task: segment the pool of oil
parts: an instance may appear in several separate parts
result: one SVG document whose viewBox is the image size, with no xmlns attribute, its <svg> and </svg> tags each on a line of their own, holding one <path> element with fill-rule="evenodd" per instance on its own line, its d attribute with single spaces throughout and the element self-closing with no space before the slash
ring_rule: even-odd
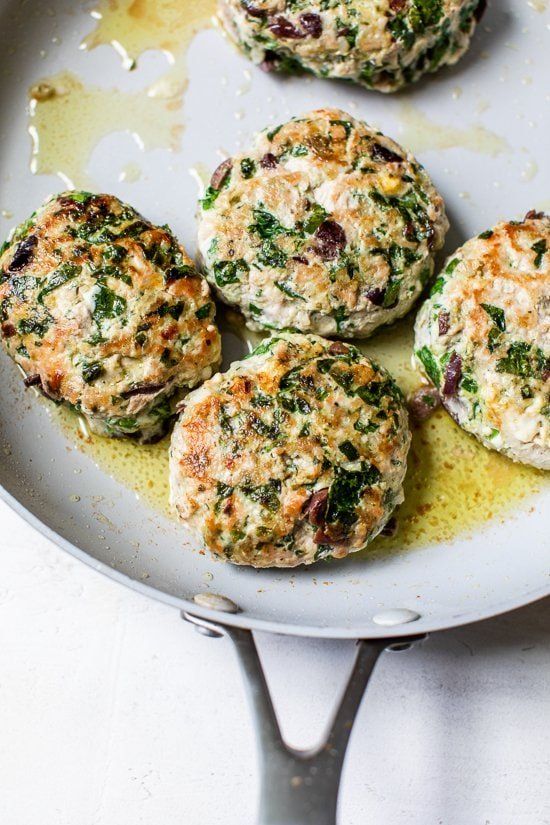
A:
<svg viewBox="0 0 550 825">
<path fill-rule="evenodd" d="M 444 411 L 440 410 L 420 426 L 414 428 L 405 488 L 405 501 L 397 513 L 398 530 L 393 537 L 379 537 L 366 552 L 388 553 L 449 542 L 496 518 L 504 519 L 522 503 L 526 502 L 548 484 L 548 479 L 543 472 L 514 463 L 502 456 L 483 447 L 472 437 L 462 431 Z M 168 438 L 155 445 L 141 446 L 132 442 L 85 435 L 75 415 L 59 409 L 55 413 L 70 440 L 93 459 L 100 468 L 132 490 L 144 501 L 163 514 L 171 515 L 168 500 Z M 390 370 L 406 394 L 419 384 L 418 374 L 410 366 L 413 336 L 412 321 L 407 319 L 382 332 L 361 346 L 364 352 Z M 239 332 L 249 343 L 257 344 L 259 336 L 247 332 L 241 327 Z M 221 324 L 228 329 L 227 317 Z"/>
<path fill-rule="evenodd" d="M 110 45 L 121 55 L 123 66 L 129 70 L 135 68 L 142 54 L 150 50 L 163 51 L 167 60 L 167 70 L 151 85 L 137 92 L 130 93 L 86 83 L 72 72 L 64 71 L 52 76 L 38 78 L 29 89 L 29 130 L 33 143 L 31 171 L 36 174 L 57 174 L 67 187 L 95 188 L 86 169 L 93 151 L 103 137 L 114 132 L 129 132 L 144 151 L 160 148 L 178 151 L 185 124 L 183 108 L 184 96 L 188 81 L 186 59 L 187 50 L 196 32 L 212 26 L 216 0 L 101 0 L 91 13 L 96 26 L 81 44 L 86 51 L 102 45 Z"/>
<path fill-rule="evenodd" d="M 102 45 L 111 44 L 121 56 L 124 66 L 130 70 L 134 67 L 142 54 L 150 50 L 161 50 L 167 54 L 171 63 L 175 64 L 186 51 L 190 41 L 197 31 L 211 24 L 212 19 L 216 12 L 217 0 L 100 0 L 91 13 L 96 22 L 96 28 L 84 39 L 83 46 L 87 49 L 92 49 Z"/>
<path fill-rule="evenodd" d="M 31 170 L 34 174 L 57 174 L 68 188 L 95 189 L 87 169 L 92 152 L 103 137 L 114 132 L 126 132 L 133 135 L 143 150 L 162 148 L 177 152 L 183 128 L 179 105 L 170 100 L 150 96 L 142 92 L 130 93 L 114 88 L 105 88 L 85 83 L 71 72 L 64 71 L 50 77 L 43 78 L 30 89 L 30 116 L 29 129 L 33 142 Z"/>
</svg>

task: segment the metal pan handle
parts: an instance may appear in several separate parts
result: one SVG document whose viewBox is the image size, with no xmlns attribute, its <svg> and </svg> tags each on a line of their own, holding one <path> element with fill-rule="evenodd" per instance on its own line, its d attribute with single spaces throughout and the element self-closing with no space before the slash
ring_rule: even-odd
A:
<svg viewBox="0 0 550 825">
<path fill-rule="evenodd" d="M 356 659 L 351 675 L 324 741 L 313 751 L 300 751 L 289 747 L 283 739 L 253 636 L 251 631 L 209 622 L 186 613 L 184 617 L 206 635 L 213 636 L 227 635 L 233 641 L 242 669 L 255 721 L 255 728 L 261 767 L 261 783 L 260 804 L 257 825 L 336 825 L 338 794 L 344 759 L 355 718 L 365 690 L 380 654 L 386 648 L 410 646 L 412 639 L 359 640 Z"/>
</svg>

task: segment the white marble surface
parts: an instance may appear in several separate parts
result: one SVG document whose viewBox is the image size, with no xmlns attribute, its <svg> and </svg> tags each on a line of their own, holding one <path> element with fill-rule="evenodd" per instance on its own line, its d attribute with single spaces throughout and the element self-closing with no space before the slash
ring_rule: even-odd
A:
<svg viewBox="0 0 550 825">
<path fill-rule="evenodd" d="M 258 784 L 253 735 L 237 664 L 228 641 L 204 639 L 181 621 L 175 611 L 125 590 L 65 555 L 0 504 L 0 732 L 0 823 L 13 825 L 253 825 Z M 546 825 L 550 820 L 550 600 L 483 624 L 433 637 L 405 654 L 384 654 L 360 712 L 348 754 L 340 805 L 340 825 Z M 312 745 L 319 736 L 351 663 L 353 645 L 271 637 L 258 639 L 287 736 L 293 744 Z"/>
</svg>

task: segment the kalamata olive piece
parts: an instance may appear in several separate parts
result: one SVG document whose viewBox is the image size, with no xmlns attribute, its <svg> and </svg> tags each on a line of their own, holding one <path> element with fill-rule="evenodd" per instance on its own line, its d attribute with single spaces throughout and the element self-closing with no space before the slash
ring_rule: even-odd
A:
<svg viewBox="0 0 550 825">
<path fill-rule="evenodd" d="M 421 422 L 429 418 L 441 404 L 441 400 L 438 390 L 434 387 L 423 386 L 414 391 L 408 398 L 408 408 L 412 418 L 417 422 Z"/>
<path fill-rule="evenodd" d="M 443 394 L 446 396 L 455 396 L 458 390 L 462 376 L 462 359 L 457 353 L 453 352 L 445 368 Z"/>
<path fill-rule="evenodd" d="M 386 288 L 371 288 L 366 292 L 366 296 L 370 302 L 376 306 L 381 306 L 383 305 L 386 293 Z"/>
<path fill-rule="evenodd" d="M 268 24 L 268 29 L 276 36 L 285 39 L 303 39 L 306 35 L 296 27 L 296 26 L 283 16 L 280 15 Z"/>
<path fill-rule="evenodd" d="M 19 243 L 16 249 L 9 268 L 10 272 L 20 271 L 30 263 L 34 255 L 33 251 L 37 244 L 38 240 L 36 236 L 31 235 Z"/>
<path fill-rule="evenodd" d="M 397 532 L 398 527 L 396 518 L 393 515 L 388 521 L 382 530 L 381 529 L 380 535 L 384 537 L 393 537 Z"/>
<path fill-rule="evenodd" d="M 477 22 L 481 20 L 487 8 L 487 0 L 480 0 L 480 1 L 474 13 L 474 16 Z"/>
<path fill-rule="evenodd" d="M 259 8 L 255 6 L 248 0 L 241 0 L 241 4 L 244 9 L 249 16 L 257 18 L 266 18 L 267 14 L 266 10 Z"/>
<path fill-rule="evenodd" d="M 404 228 L 403 233 L 406 239 L 412 241 L 417 241 L 416 230 L 414 224 L 410 221 L 406 223 Z"/>
<path fill-rule="evenodd" d="M 350 350 L 346 345 L 341 342 L 337 341 L 331 344 L 328 351 L 330 355 L 336 356 L 337 355 L 349 355 Z"/>
<path fill-rule="evenodd" d="M 150 384 L 151 385 L 138 385 L 119 394 L 122 399 L 128 399 L 140 395 L 153 395 L 164 389 L 165 384 L 158 384 L 154 385 Z"/>
<path fill-rule="evenodd" d="M 32 374 L 34 375 L 27 376 L 24 380 L 24 384 L 27 388 L 41 385 L 41 378 L 39 374 Z"/>
<path fill-rule="evenodd" d="M 371 148 L 371 157 L 374 159 L 383 161 L 389 163 L 400 163 L 404 160 L 401 156 L 387 147 L 379 143 L 374 143 Z"/>
<path fill-rule="evenodd" d="M 539 219 L 543 219 L 545 217 L 545 213 L 541 211 L 537 211 L 533 209 L 528 212 L 525 216 L 525 220 Z"/>
<path fill-rule="evenodd" d="M 328 502 L 328 487 L 315 492 L 307 502 L 304 509 L 304 514 L 312 526 L 320 527 L 324 525 Z"/>
<path fill-rule="evenodd" d="M 222 187 L 231 171 L 233 163 L 232 158 L 228 158 L 221 162 L 212 175 L 210 183 L 211 188 L 217 191 Z"/>
<path fill-rule="evenodd" d="M 308 265 L 310 263 L 309 262 L 307 258 L 303 256 L 292 256 L 291 260 L 297 263 L 304 265 Z"/>
<path fill-rule="evenodd" d="M 276 71 L 280 62 L 280 59 L 276 52 L 269 50 L 267 50 L 264 55 L 264 60 L 260 64 L 260 69 L 266 73 Z"/>
<path fill-rule="evenodd" d="M 299 17 L 300 23 L 304 31 L 314 39 L 318 39 L 322 35 L 323 26 L 321 16 L 315 13 L 302 13 Z"/>
<path fill-rule="evenodd" d="M 323 260 L 334 260 L 346 246 L 346 237 L 344 229 L 336 222 L 331 220 L 325 220 L 318 228 L 315 234 L 316 240 L 316 248 L 318 253 Z"/>
<path fill-rule="evenodd" d="M 393 12 L 397 13 L 403 9 L 405 5 L 406 1 L 407 0 L 390 0 L 390 10 Z"/>
<path fill-rule="evenodd" d="M 439 335 L 442 336 L 446 335 L 448 333 L 450 326 L 450 317 L 449 313 L 445 311 L 440 311 L 438 318 L 438 327 Z"/>
<path fill-rule="evenodd" d="M 265 169 L 271 169 L 276 168 L 278 164 L 278 161 L 274 154 L 267 152 L 260 160 L 260 166 Z"/>
</svg>

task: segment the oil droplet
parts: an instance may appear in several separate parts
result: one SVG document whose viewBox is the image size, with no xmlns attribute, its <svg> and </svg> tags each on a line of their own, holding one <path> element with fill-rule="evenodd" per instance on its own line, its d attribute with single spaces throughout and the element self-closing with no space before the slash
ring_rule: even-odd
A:
<svg viewBox="0 0 550 825">
<path fill-rule="evenodd" d="M 460 429 L 442 409 L 429 419 L 414 429 L 405 488 L 405 501 L 397 513 L 398 531 L 392 536 L 377 539 L 359 558 L 417 548 L 451 541 L 498 517 L 504 517 L 522 502 L 550 485 L 546 473 L 517 464 L 494 452 L 487 450 L 472 437 Z M 92 434 L 85 436 L 79 428 L 77 416 L 62 407 L 52 413 L 61 424 L 67 436 L 103 470 L 136 493 L 138 497 L 165 515 L 172 516 L 169 504 L 168 460 L 169 438 L 154 445 L 139 445 L 132 441 L 103 438 Z M 413 344 L 413 320 L 405 319 L 360 345 L 365 354 L 387 367 L 407 394 L 419 385 L 420 380 L 410 363 Z M 261 341 L 262 336 L 245 329 L 238 313 L 228 310 L 219 313 L 221 330 L 237 334 L 253 348 Z"/>
<path fill-rule="evenodd" d="M 184 55 L 191 40 L 198 31 L 212 24 L 212 19 L 216 10 L 216 0 L 101 0 L 92 15 L 97 22 L 96 29 L 83 40 L 83 48 L 92 49 L 105 44 L 111 44 L 121 56 L 126 68 L 133 68 L 141 55 L 148 50 L 160 50 L 166 53 L 172 63 L 176 63 L 180 57 Z"/>
<path fill-rule="evenodd" d="M 95 188 L 87 170 L 89 160 L 94 148 L 106 134 L 117 132 L 129 132 L 143 150 L 167 148 L 175 152 L 179 148 L 182 130 L 178 106 L 174 107 L 173 102 L 149 96 L 143 92 L 125 93 L 118 90 L 86 85 L 72 73 L 66 71 L 41 81 L 53 90 L 53 94 L 44 98 L 31 100 L 29 131 L 33 140 L 31 169 L 34 174 L 57 174 L 67 187 Z"/>
<path fill-rule="evenodd" d="M 521 174 L 522 179 L 527 182 L 531 181 L 535 178 L 538 173 L 538 164 L 534 159 L 530 159 L 527 163 L 524 169 Z"/>
<path fill-rule="evenodd" d="M 416 153 L 437 149 L 463 148 L 473 152 L 494 157 L 510 149 L 509 145 L 505 139 L 493 132 L 480 125 L 474 125 L 464 128 L 449 127 L 433 122 L 423 113 L 410 104 L 402 104 L 399 108 L 399 115 L 401 123 L 400 136 L 402 143 Z"/>
<path fill-rule="evenodd" d="M 130 162 L 123 168 L 119 176 L 119 182 L 136 183 L 141 177 L 142 171 L 138 164 Z"/>
</svg>

